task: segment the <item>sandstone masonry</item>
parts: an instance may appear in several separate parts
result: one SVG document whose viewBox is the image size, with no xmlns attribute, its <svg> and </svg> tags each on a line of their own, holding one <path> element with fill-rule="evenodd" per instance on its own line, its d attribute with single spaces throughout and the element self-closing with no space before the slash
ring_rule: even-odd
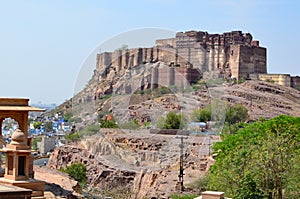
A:
<svg viewBox="0 0 300 199">
<path fill-rule="evenodd" d="M 253 73 L 267 73 L 266 58 L 266 48 L 259 46 L 259 42 L 252 40 L 252 37 L 250 33 L 242 33 L 242 31 L 234 31 L 221 34 L 210 34 L 206 32 L 198 31 L 188 31 L 186 32 L 178 32 L 175 38 L 163 39 L 156 40 L 156 46 L 149 48 L 139 48 L 119 50 L 112 52 L 106 52 L 97 55 L 97 69 L 104 67 L 114 66 L 116 72 L 144 63 L 151 63 L 159 61 L 163 62 L 171 66 L 182 68 L 190 68 L 188 69 L 179 71 L 188 74 L 195 74 L 192 69 L 196 69 L 201 73 L 207 71 L 209 72 L 217 70 L 221 71 L 226 68 L 231 68 L 231 77 L 235 77 L 238 79 L 243 77 L 246 78 Z M 188 77 L 187 81 L 192 81 L 194 78 Z"/>
</svg>

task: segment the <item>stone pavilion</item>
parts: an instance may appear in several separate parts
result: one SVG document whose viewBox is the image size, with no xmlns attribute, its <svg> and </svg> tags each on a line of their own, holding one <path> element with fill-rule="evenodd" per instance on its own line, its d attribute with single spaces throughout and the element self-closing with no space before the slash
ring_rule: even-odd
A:
<svg viewBox="0 0 300 199">
<path fill-rule="evenodd" d="M 0 151 L 6 153 L 5 167 L 5 171 L 4 176 L 0 178 L 0 194 L 1 198 L 9 194 L 11 198 L 34 198 L 44 199 L 44 181 L 39 181 L 34 179 L 33 164 L 33 156 L 31 153 L 31 138 L 28 137 L 28 112 L 31 111 L 44 111 L 44 110 L 29 106 L 28 103 L 29 99 L 5 98 L 0 98 L 0 124 L 2 125 L 3 120 L 6 118 L 11 118 L 18 122 L 19 128 L 12 134 L 12 138 L 11 142 L 4 147 Z M 13 188 L 6 188 L 8 187 L 15 187 L 16 192 L 12 191 Z M 2 138 L 2 133 L 0 129 L 1 140 Z M 25 193 L 22 195 L 16 196 L 21 193 Z M 29 197 L 28 197 L 28 193 L 31 193 Z M 6 187 L 5 189 L 2 187 Z"/>
</svg>

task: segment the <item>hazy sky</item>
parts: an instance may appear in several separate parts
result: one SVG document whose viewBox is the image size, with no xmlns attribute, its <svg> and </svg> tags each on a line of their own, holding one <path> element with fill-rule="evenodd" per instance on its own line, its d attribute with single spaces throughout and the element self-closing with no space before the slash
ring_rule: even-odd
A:
<svg viewBox="0 0 300 199">
<path fill-rule="evenodd" d="M 1 88 L 0 97 L 28 97 L 33 104 L 39 101 L 46 103 L 60 103 L 72 97 L 79 74 L 87 57 L 97 48 L 108 40 L 122 33 L 138 29 L 149 28 L 158 28 L 173 31 L 202 30 L 211 33 L 221 33 L 233 30 L 240 30 L 251 33 L 253 38 L 260 41 L 260 45 L 267 48 L 268 73 L 289 73 L 300 76 L 299 67 L 300 21 L 300 1 L 294 0 L 198 0 L 191 1 L 163 0 L 116 1 L 112 0 L 101 1 L 97 0 L 18 0 L 0 0 L 0 46 Z"/>
</svg>

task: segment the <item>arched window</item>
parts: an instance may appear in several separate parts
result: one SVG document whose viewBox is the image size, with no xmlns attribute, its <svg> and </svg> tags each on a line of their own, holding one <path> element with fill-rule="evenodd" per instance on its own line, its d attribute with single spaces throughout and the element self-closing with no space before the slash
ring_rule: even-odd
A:
<svg viewBox="0 0 300 199">
<path fill-rule="evenodd" d="M 1 133 L 3 140 L 7 143 L 11 142 L 10 141 L 10 138 L 12 134 L 15 130 L 15 129 L 19 128 L 19 124 L 15 119 L 8 117 L 9 118 L 4 118 L 2 119 L 1 128 Z"/>
</svg>

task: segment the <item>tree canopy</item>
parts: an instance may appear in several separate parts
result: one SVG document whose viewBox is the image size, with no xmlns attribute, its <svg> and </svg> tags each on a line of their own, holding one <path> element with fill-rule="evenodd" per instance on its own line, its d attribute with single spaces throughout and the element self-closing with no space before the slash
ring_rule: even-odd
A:
<svg viewBox="0 0 300 199">
<path fill-rule="evenodd" d="M 201 109 L 193 110 L 190 117 L 191 121 L 198 122 L 219 121 L 217 122 L 224 123 L 224 122 L 228 125 L 225 127 L 229 129 L 223 129 L 223 131 L 230 131 L 232 125 L 245 122 L 249 117 L 248 112 L 248 111 L 244 106 L 240 104 L 236 104 L 231 106 L 223 101 L 219 100 L 213 100 L 212 103 Z"/>
<path fill-rule="evenodd" d="M 50 121 L 49 121 L 45 123 L 45 131 L 48 132 L 52 132 L 53 130 L 53 123 Z"/>
<path fill-rule="evenodd" d="M 165 129 L 182 129 L 186 127 L 187 123 L 187 119 L 185 115 L 181 114 L 176 114 L 176 113 L 172 111 L 168 113 L 165 118 L 160 118 L 157 124 L 158 128 Z"/>
<path fill-rule="evenodd" d="M 211 120 L 211 105 L 206 106 L 205 108 L 192 111 L 191 116 L 191 120 L 197 122 L 206 122 Z"/>
<path fill-rule="evenodd" d="M 236 198 L 268 198 L 277 199 L 290 198 L 288 199 L 298 198 L 300 194 L 300 178 L 298 175 L 300 167 L 299 163 L 300 147 L 300 118 L 283 115 L 269 120 L 263 119 L 252 124 L 246 125 L 235 133 L 223 135 L 223 141 L 215 144 L 212 150 L 217 154 L 215 164 L 209 168 L 209 180 L 208 188 L 212 190 L 224 191 L 228 196 Z"/>
<path fill-rule="evenodd" d="M 247 120 L 249 116 L 248 114 L 248 110 L 242 105 L 240 104 L 236 104 L 232 106 L 230 106 L 228 107 L 226 113 L 225 121 L 228 122 L 229 125 L 235 124 L 241 122 L 243 122 Z"/>
<path fill-rule="evenodd" d="M 87 172 L 86 166 L 82 163 L 78 163 L 77 162 L 73 163 L 69 166 L 66 167 L 66 169 L 61 169 L 62 171 L 67 173 L 77 181 L 83 186 L 85 186 L 87 182 L 87 176 L 86 172 Z"/>
<path fill-rule="evenodd" d="M 39 122 L 34 122 L 33 126 L 34 126 L 35 129 L 40 129 L 42 125 L 42 122 L 38 121 Z"/>
</svg>

